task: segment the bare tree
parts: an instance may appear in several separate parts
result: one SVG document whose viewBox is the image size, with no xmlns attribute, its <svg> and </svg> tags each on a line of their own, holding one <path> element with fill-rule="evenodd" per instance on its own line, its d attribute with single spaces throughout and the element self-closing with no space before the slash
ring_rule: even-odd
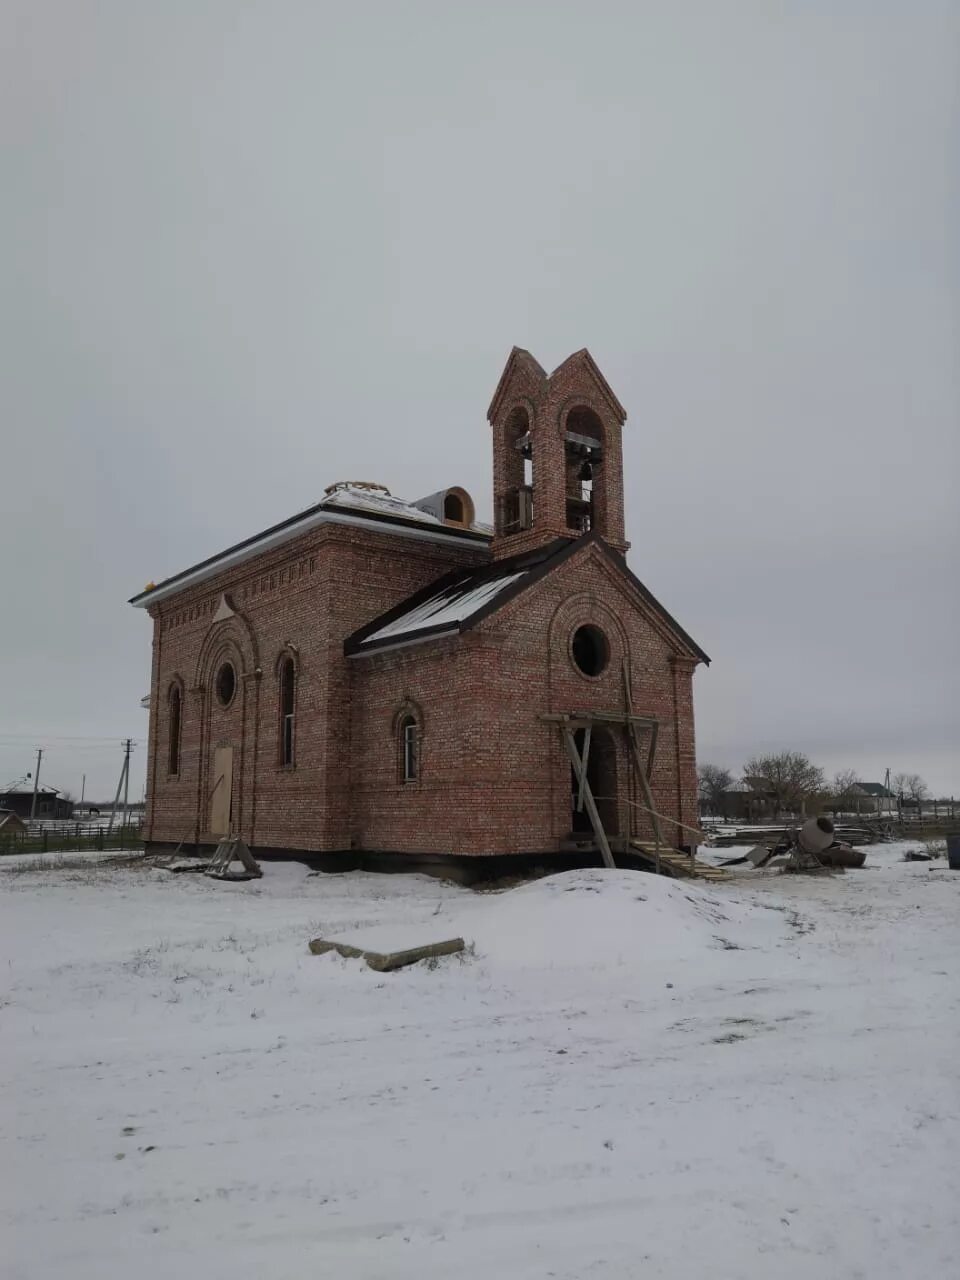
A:
<svg viewBox="0 0 960 1280">
<path fill-rule="evenodd" d="M 929 795 L 929 788 L 921 776 L 915 773 L 898 773 L 892 777 L 892 785 L 894 792 L 918 805 Z"/>
<path fill-rule="evenodd" d="M 723 808 L 725 793 L 733 783 L 733 777 L 730 771 L 722 767 L 710 764 L 703 764 L 698 771 L 699 789 L 710 813 L 723 817 Z"/>
<path fill-rule="evenodd" d="M 849 810 L 859 797 L 857 793 L 857 789 L 859 780 L 856 772 L 852 770 L 842 770 L 835 773 L 832 784 L 833 802 L 837 809 L 841 811 Z"/>
<path fill-rule="evenodd" d="M 749 778 L 760 778 L 773 801 L 775 819 L 784 811 L 799 812 L 803 809 L 805 802 L 824 789 L 824 776 L 821 768 L 814 765 L 804 753 L 787 751 L 779 753 L 758 756 L 748 760 L 744 767 L 744 775 Z"/>
</svg>

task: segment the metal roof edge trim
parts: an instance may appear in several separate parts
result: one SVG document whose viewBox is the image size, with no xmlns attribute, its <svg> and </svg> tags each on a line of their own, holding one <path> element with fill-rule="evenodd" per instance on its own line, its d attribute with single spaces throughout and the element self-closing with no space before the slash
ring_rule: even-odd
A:
<svg viewBox="0 0 960 1280">
<path fill-rule="evenodd" d="M 150 590 L 139 593 L 127 602 L 137 609 L 164 600 L 221 572 L 276 547 L 298 535 L 325 524 L 334 524 L 368 529 L 384 524 L 398 536 L 433 542 L 463 541 L 465 532 L 474 535 L 469 540 L 483 545 L 489 542 L 489 536 L 471 531 L 452 530 L 430 527 L 419 528 L 415 524 L 387 518 L 347 515 L 324 508 L 285 525 L 218 555 Z"/>
</svg>

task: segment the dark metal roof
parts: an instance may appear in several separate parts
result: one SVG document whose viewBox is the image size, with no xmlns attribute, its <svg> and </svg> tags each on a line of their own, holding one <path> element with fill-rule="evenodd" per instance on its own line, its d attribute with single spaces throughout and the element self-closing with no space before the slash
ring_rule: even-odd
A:
<svg viewBox="0 0 960 1280">
<path fill-rule="evenodd" d="M 557 539 L 541 548 L 475 569 L 458 569 L 448 573 L 359 629 L 345 640 L 344 651 L 347 655 L 365 654 L 384 648 L 428 639 L 469 629 L 565 559 L 578 545 L 576 541 Z"/>
<path fill-rule="evenodd" d="M 709 664 L 708 656 L 629 569 L 621 555 L 611 549 L 597 533 L 591 533 L 575 539 L 559 538 L 540 548 L 475 569 L 459 569 L 445 575 L 350 635 L 344 643 L 344 654 L 353 656 L 467 631 L 558 567 L 587 544 L 595 545 L 700 661 Z"/>
</svg>

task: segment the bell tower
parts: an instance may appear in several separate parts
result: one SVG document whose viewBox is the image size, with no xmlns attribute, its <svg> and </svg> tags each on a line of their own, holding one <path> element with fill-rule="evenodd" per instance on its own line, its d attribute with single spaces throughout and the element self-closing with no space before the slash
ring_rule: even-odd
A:
<svg viewBox="0 0 960 1280">
<path fill-rule="evenodd" d="M 571 355 L 549 376 L 529 352 L 513 347 L 488 411 L 493 437 L 495 535 L 491 547 L 495 560 L 536 548 L 560 537 L 573 539 L 593 531 L 621 554 L 627 550 L 624 533 L 621 429 L 627 415 L 586 348 Z"/>
</svg>

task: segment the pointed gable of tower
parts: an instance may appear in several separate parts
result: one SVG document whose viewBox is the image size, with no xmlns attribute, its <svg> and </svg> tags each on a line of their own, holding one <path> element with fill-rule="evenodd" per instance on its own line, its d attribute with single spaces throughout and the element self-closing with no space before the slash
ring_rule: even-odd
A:
<svg viewBox="0 0 960 1280">
<path fill-rule="evenodd" d="M 593 531 L 620 553 L 628 549 L 624 536 L 621 428 L 627 414 L 586 348 L 570 355 L 549 377 L 530 353 L 514 346 L 487 411 L 493 434 L 495 534 L 491 551 L 495 558 L 516 554 L 560 538 L 573 539 Z"/>
</svg>

